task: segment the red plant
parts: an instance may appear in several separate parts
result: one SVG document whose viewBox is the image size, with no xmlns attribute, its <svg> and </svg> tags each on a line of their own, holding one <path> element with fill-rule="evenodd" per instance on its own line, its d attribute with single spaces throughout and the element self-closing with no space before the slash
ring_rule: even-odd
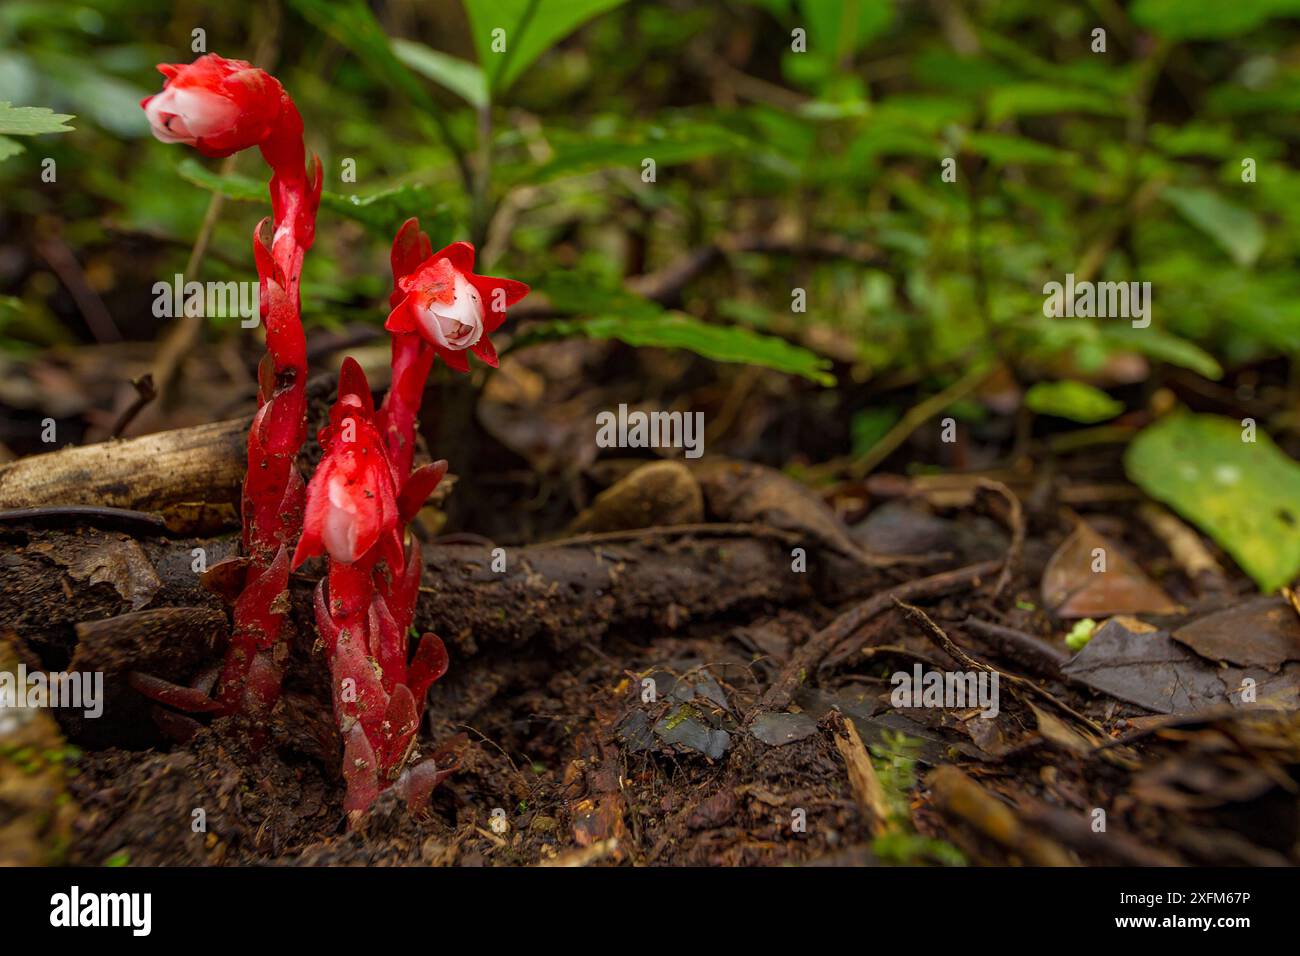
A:
<svg viewBox="0 0 1300 956">
<path fill-rule="evenodd" d="M 300 314 L 299 281 L 304 254 L 313 241 L 322 182 L 320 160 L 314 156 L 310 177 L 306 168 L 302 121 L 292 100 L 275 78 L 243 61 L 208 54 L 189 64 L 159 64 L 165 79 L 163 91 L 141 101 L 156 139 L 189 144 L 206 156 L 223 157 L 256 145 L 271 168 L 272 229 L 268 243 L 264 219 L 254 231 L 254 250 L 260 288 L 260 311 L 266 331 L 267 353 L 259 369 L 259 407 L 248 436 L 248 466 L 242 495 L 243 547 L 247 560 L 243 589 L 234 607 L 234 633 L 221 670 L 215 706 L 204 706 L 184 689 L 153 685 L 152 697 L 183 708 L 245 714 L 257 723 L 265 719 L 278 698 L 287 649 L 279 638 L 287 603 L 288 553 L 300 525 L 304 485 L 293 462 L 306 437 L 306 349 Z"/>
<path fill-rule="evenodd" d="M 447 469 L 441 461 L 411 476 L 399 497 L 391 465 L 376 423 L 372 397 L 360 366 L 348 357 L 340 373 L 339 396 L 319 437 L 325 455 L 308 485 L 305 528 L 293 559 L 293 568 L 323 551 L 329 555 L 328 579 L 319 582 L 316 593 L 317 624 L 331 672 L 334 710 L 344 744 L 345 809 L 351 813 L 365 810 L 381 790 L 395 783 L 412 804 L 422 802 L 447 772 L 429 761 L 408 767 L 426 691 L 446 670 L 447 654 L 439 637 L 424 634 L 408 664 L 407 635 L 413 620 L 421 567 L 418 544 L 404 542 L 404 526 Z"/>
<path fill-rule="evenodd" d="M 337 399 L 319 436 L 324 455 L 306 490 L 293 462 L 305 436 L 305 348 L 298 289 L 303 254 L 311 244 L 322 182 L 318 159 L 307 177 L 300 116 L 275 79 L 246 63 L 208 54 L 188 66 L 160 65 L 166 79 L 163 92 L 141 101 L 157 139 L 190 144 L 207 156 L 224 156 L 257 144 L 274 172 L 270 183 L 274 228 L 268 245 L 261 222 L 254 241 L 268 351 L 259 369 L 259 409 L 250 428 L 243 506 L 247 574 L 234 610 L 235 628 L 214 701 L 203 684 L 188 689 L 145 675 L 131 675 L 135 687 L 154 699 L 184 710 L 242 714 L 263 722 L 278 698 L 286 649 L 278 637 L 288 605 L 289 547 L 303 522 L 291 568 L 322 552 L 329 554 L 328 575 L 316 587 L 315 611 L 331 674 L 335 715 L 344 743 L 345 808 L 353 818 L 367 809 L 382 790 L 394 786 L 414 807 L 452 770 L 413 758 L 416 733 L 428 688 L 447 670 L 447 651 L 438 636 L 425 633 L 407 659 L 422 566 L 419 544 L 405 529 L 448 469 L 444 460 L 412 470 L 419 406 L 433 359 L 440 354 L 451 368 L 468 372 L 467 349 L 494 367 L 498 358 L 488 335 L 504 322 L 507 308 L 529 292 L 522 282 L 475 275 L 473 246 L 457 242 L 436 253 L 414 218 L 405 223 L 395 239 L 391 257 L 395 286 L 386 327 L 392 334 L 392 385 L 378 413 L 361 367 L 349 357 L 341 369 Z"/>
<path fill-rule="evenodd" d="M 419 544 L 405 529 L 446 472 L 447 462 L 439 461 L 410 472 L 421 394 L 435 354 L 456 355 L 456 348 L 486 343 L 480 354 L 496 358 L 482 331 L 496 329 L 504 319 L 504 308 L 488 320 L 481 306 L 484 299 L 512 304 L 528 292 L 522 283 L 472 275 L 473 248 L 460 242 L 432 256 L 430 241 L 412 218 L 399 231 L 392 250 L 394 315 L 430 308 L 458 309 L 456 322 L 479 331 L 472 335 L 452 324 L 441 339 L 398 327 L 391 317 L 393 384 L 377 414 L 363 373 L 353 359 L 345 359 L 330 422 L 319 434 L 325 454 L 308 487 L 304 531 L 293 560 L 294 567 L 324 550 L 330 556 L 328 576 L 316 589 L 316 618 L 331 670 L 335 713 L 344 742 L 345 809 L 354 816 L 365 811 L 383 789 L 394 785 L 412 807 L 424 803 L 433 787 L 455 768 L 439 768 L 434 760 L 411 761 L 415 738 L 428 687 L 446 671 L 448 654 L 437 635 L 423 634 L 408 664 L 408 634 L 413 622 L 422 566 Z M 476 297 L 458 300 L 468 286 L 476 290 Z"/>
</svg>

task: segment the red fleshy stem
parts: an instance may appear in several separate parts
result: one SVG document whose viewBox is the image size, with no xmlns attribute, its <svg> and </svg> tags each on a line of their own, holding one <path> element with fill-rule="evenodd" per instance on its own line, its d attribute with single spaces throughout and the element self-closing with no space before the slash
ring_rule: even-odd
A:
<svg viewBox="0 0 1300 956">
<path fill-rule="evenodd" d="M 306 347 L 300 312 L 299 280 L 304 253 L 313 240 L 321 183 L 320 160 L 314 160 L 312 180 L 306 179 L 300 117 L 286 93 L 284 115 L 288 118 L 262 145 L 262 153 L 274 170 L 270 188 L 275 218 L 270 248 L 264 240 L 265 220 L 254 234 L 254 248 L 260 280 L 262 317 L 266 328 L 271 392 L 259 391 L 260 408 L 248 435 L 248 467 L 243 494 L 244 548 L 250 559 L 245 594 L 259 594 L 259 601 L 235 604 L 234 630 L 218 688 L 218 698 L 226 712 L 246 714 L 256 722 L 264 721 L 277 700 L 286 648 L 279 639 L 287 600 L 287 549 L 293 547 L 302 519 L 304 485 L 294 460 L 306 437 Z M 283 565 L 276 558 L 285 553 Z"/>
<path fill-rule="evenodd" d="M 288 604 L 288 549 L 293 547 L 302 519 L 304 484 L 294 461 L 306 437 L 306 343 L 302 326 L 299 287 L 303 257 L 313 241 L 322 180 L 320 161 L 314 157 L 311 180 L 307 177 L 300 115 L 286 92 L 282 96 L 281 120 L 260 147 L 273 172 L 270 185 L 273 213 L 273 232 L 269 249 L 264 239 L 265 221 L 255 230 L 254 247 L 261 288 L 261 308 L 272 375 L 270 394 L 259 392 L 260 408 L 248 435 L 248 465 L 243 496 L 244 548 L 250 559 L 245 593 L 235 605 L 233 633 L 216 696 L 226 712 L 245 714 L 257 725 L 266 719 L 278 698 L 287 648 L 279 637 Z"/>
<path fill-rule="evenodd" d="M 436 354 L 433 346 L 416 333 L 394 333 L 391 337 L 391 384 L 379 414 L 379 419 L 394 471 L 395 480 L 401 480 L 410 470 L 414 452 L 416 426 L 424 388 Z M 406 297 L 398 282 L 415 271 L 433 253 L 429 237 L 421 230 L 417 219 L 411 218 L 402 225 L 394 241 L 390 258 L 395 288 L 390 296 L 390 308 L 396 307 Z"/>
</svg>

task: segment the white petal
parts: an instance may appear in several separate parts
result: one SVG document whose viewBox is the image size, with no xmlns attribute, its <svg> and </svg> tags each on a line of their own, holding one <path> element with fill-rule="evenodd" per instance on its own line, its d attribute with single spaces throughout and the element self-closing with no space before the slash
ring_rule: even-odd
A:
<svg viewBox="0 0 1300 956">
<path fill-rule="evenodd" d="M 418 310 L 418 317 L 421 325 L 433 342 L 449 350 L 465 350 L 476 344 L 483 334 L 484 309 L 479 291 L 457 271 L 453 287 L 453 299 L 451 303 L 434 302 L 424 309 Z"/>
<path fill-rule="evenodd" d="M 180 114 L 190 135 L 200 138 L 224 131 L 234 124 L 239 114 L 239 107 L 230 99 L 202 89 L 181 88 L 175 90 L 175 112 Z"/>
<path fill-rule="evenodd" d="M 357 557 L 358 524 L 355 506 L 348 494 L 345 479 L 338 477 L 328 483 L 328 504 L 322 527 L 322 542 L 332 558 L 343 563 L 352 563 Z"/>
<path fill-rule="evenodd" d="M 196 141 L 185 126 L 183 117 L 178 115 L 174 101 L 174 91 L 167 89 L 151 98 L 144 109 L 154 137 L 165 143 L 185 143 L 191 145 Z"/>
</svg>

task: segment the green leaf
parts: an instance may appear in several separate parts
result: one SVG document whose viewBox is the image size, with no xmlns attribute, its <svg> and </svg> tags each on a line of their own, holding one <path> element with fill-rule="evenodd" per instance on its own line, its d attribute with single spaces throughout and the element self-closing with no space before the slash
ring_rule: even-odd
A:
<svg viewBox="0 0 1300 956">
<path fill-rule="evenodd" d="M 372 73 L 389 86 L 395 88 L 421 109 L 432 114 L 438 110 L 438 106 L 420 81 L 395 54 L 388 37 L 363 0 L 290 0 L 291 4 L 309 21 L 355 54 Z"/>
<path fill-rule="evenodd" d="M 476 109 L 487 107 L 489 100 L 486 77 L 479 66 L 431 48 L 419 42 L 393 38 L 391 45 L 393 51 L 402 63 L 459 96 Z"/>
<path fill-rule="evenodd" d="M 593 17 L 621 5 L 626 0 L 464 0 L 480 64 L 489 79 L 489 88 L 496 93 L 504 92 L 541 54 Z M 503 30 L 504 50 L 498 52 L 493 49 L 495 30 Z"/>
<path fill-rule="evenodd" d="M 269 194 L 266 184 L 251 177 L 234 173 L 223 175 L 213 172 L 192 157 L 187 157 L 179 163 L 177 169 L 182 178 L 209 191 L 218 192 L 227 198 L 240 201 L 269 202 Z"/>
<path fill-rule="evenodd" d="M 1135 328 L 1130 325 L 1110 325 L 1099 330 L 1099 340 L 1108 351 L 1121 350 L 1136 352 L 1157 360 L 1191 370 L 1211 380 L 1219 380 L 1223 374 L 1223 369 L 1216 359 L 1197 345 L 1187 340 L 1153 327 Z"/>
<path fill-rule="evenodd" d="M 1241 266 L 1250 266 L 1258 259 L 1265 242 L 1264 229 L 1257 217 L 1249 210 L 1231 203 L 1210 189 L 1167 187 L 1161 195 L 1191 223 L 1213 239 Z"/>
<path fill-rule="evenodd" d="M 776 337 L 764 335 L 741 327 L 716 325 L 701 321 L 683 313 L 665 311 L 655 315 L 605 315 L 587 319 L 559 319 L 533 324 L 521 335 L 513 347 L 518 348 L 539 342 L 581 337 L 604 340 L 613 339 L 637 347 L 681 348 L 714 361 L 755 365 L 803 377 L 824 386 L 833 386 L 836 378 L 827 371 L 832 363 L 812 352 Z"/>
<path fill-rule="evenodd" d="M 404 184 L 363 197 L 322 191 L 321 207 L 363 224 L 385 239 L 391 239 L 403 221 L 417 215 L 433 239 L 449 233 L 449 215 L 435 201 L 430 190 L 422 184 Z M 179 174 L 191 183 L 239 201 L 269 202 L 266 184 L 252 178 L 236 174 L 221 175 L 213 172 L 191 157 L 182 160 L 178 167 Z"/>
<path fill-rule="evenodd" d="M 1029 388 L 1025 396 L 1025 405 L 1036 413 L 1064 418 L 1081 423 L 1092 424 L 1112 419 L 1124 411 L 1124 404 L 1089 384 L 1073 380 L 1064 380 L 1055 382 L 1038 382 Z"/>
<path fill-rule="evenodd" d="M 567 272 L 558 271 L 547 275 L 544 282 L 534 283 L 534 291 L 544 295 L 557 312 L 587 316 L 603 313 L 616 314 L 639 318 L 655 318 L 665 314 L 663 307 L 620 286 L 613 286 L 586 272 L 576 270 Z"/>
<path fill-rule="evenodd" d="M 329 192 L 322 192 L 321 207 L 363 224 L 383 238 L 390 241 L 402 223 L 413 216 L 419 217 L 423 228 L 430 236 L 435 249 L 447 243 L 439 240 L 439 236 L 449 236 L 451 229 L 451 215 L 435 198 L 429 188 L 422 184 L 402 184 L 365 196 L 348 195 Z"/>
<path fill-rule="evenodd" d="M 826 58 L 836 63 L 860 49 L 871 39 L 883 33 L 893 21 L 893 8 L 889 0 L 801 0 L 800 9 L 803 18 L 807 23 L 809 55 Z"/>
<path fill-rule="evenodd" d="M 1077 162 L 1076 155 L 1025 137 L 989 132 L 970 132 L 963 142 L 963 148 L 987 159 L 997 167 L 1015 164 L 1034 165 L 1067 165 Z"/>
<path fill-rule="evenodd" d="M 1087 113 L 1105 116 L 1121 115 L 1123 109 L 1113 98 L 1092 89 L 1057 86 L 1041 83 L 1022 83 L 999 87 L 988 98 L 988 118 L 991 123 L 997 124 L 1013 117 L 1065 113 Z"/>
<path fill-rule="evenodd" d="M 1222 417 L 1182 412 L 1168 417 L 1143 430 L 1133 441 L 1124 456 L 1127 475 L 1151 497 L 1166 504 L 1207 533 L 1226 550 L 1263 591 L 1271 592 L 1291 581 L 1300 570 L 1300 464 L 1283 453 L 1263 431 L 1257 432 L 1252 443 L 1241 423 Z"/>
<path fill-rule="evenodd" d="M 603 169 L 622 167 L 640 174 L 642 161 L 653 158 L 657 170 L 728 152 L 734 152 L 753 147 L 752 142 L 722 126 L 705 122 L 682 120 L 659 123 L 647 128 L 633 130 L 608 138 L 575 137 L 568 139 L 558 135 L 553 137 L 554 156 L 543 165 L 531 165 L 515 170 L 502 170 L 499 179 L 512 184 L 535 184 Z"/>
<path fill-rule="evenodd" d="M 1136 23 L 1172 40 L 1200 39 L 1207 40 L 1239 36 L 1256 28 L 1272 17 L 1300 13 L 1300 4 L 1293 0 L 1219 0 L 1215 2 L 1188 2 L 1184 0 L 1136 0 L 1129 13 Z"/>
<path fill-rule="evenodd" d="M 149 136 L 150 128 L 146 115 L 139 105 L 142 97 L 157 91 L 158 87 L 146 88 L 124 80 L 100 68 L 95 60 L 87 57 L 41 50 L 33 53 L 33 58 L 43 75 L 57 77 L 57 89 L 78 115 L 119 136 L 133 138 Z"/>
<path fill-rule="evenodd" d="M 72 131 L 72 127 L 66 125 L 67 121 L 73 119 L 72 115 L 55 113 L 50 109 L 42 107 L 13 107 L 8 101 L 0 101 L 0 134 L 19 135 L 36 135 Z"/>
<path fill-rule="evenodd" d="M 1 161 L 24 151 L 24 146 L 17 141 L 4 136 L 0 136 L 0 161 Z"/>
</svg>

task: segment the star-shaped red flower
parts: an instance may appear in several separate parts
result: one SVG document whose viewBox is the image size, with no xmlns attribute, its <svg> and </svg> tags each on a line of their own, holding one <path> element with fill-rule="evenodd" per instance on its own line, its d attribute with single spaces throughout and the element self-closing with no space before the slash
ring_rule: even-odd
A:
<svg viewBox="0 0 1300 956">
<path fill-rule="evenodd" d="M 431 345 L 449 366 L 459 371 L 468 371 L 469 365 L 465 352 L 471 351 L 492 367 L 498 366 L 497 353 L 488 336 L 505 321 L 507 308 L 522 299 L 530 290 L 526 284 L 514 280 L 477 275 L 473 271 L 475 251 L 470 243 L 456 242 L 435 253 L 398 281 L 398 288 L 404 295 L 389 315 L 385 328 L 392 333 L 418 333 Z"/>
</svg>

